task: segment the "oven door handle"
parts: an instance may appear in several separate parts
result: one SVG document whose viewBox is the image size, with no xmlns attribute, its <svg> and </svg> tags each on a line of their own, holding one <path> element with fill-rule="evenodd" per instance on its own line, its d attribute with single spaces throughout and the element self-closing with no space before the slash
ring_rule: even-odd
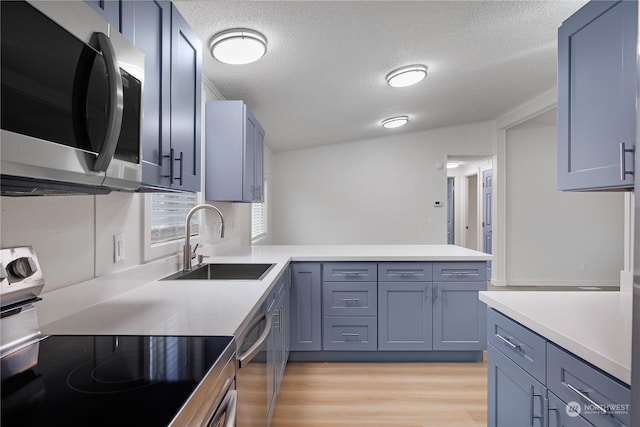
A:
<svg viewBox="0 0 640 427">
<path fill-rule="evenodd" d="M 104 142 L 96 159 L 93 166 L 93 170 L 99 172 L 106 171 L 110 163 L 114 156 L 121 130 L 123 114 L 123 88 L 122 79 L 114 49 L 108 37 L 103 33 L 95 33 L 98 46 L 102 53 L 106 64 L 109 86 L 109 98 L 108 121 Z"/>
<path fill-rule="evenodd" d="M 266 322 L 264 330 L 256 342 L 245 352 L 239 355 L 237 359 L 238 363 L 238 368 L 242 368 L 244 364 L 250 363 L 252 359 L 256 356 L 267 339 L 271 331 L 272 323 L 271 315 L 267 312 L 264 312 L 253 320 L 251 324 L 247 328 L 248 333 L 256 327 L 264 318 Z M 244 341 L 243 337 L 242 341 Z"/>
<path fill-rule="evenodd" d="M 224 426 L 222 427 L 236 427 L 237 397 L 237 391 L 232 389 L 227 392 L 227 393 L 213 417 L 208 426 L 217 426 L 220 419 L 226 414 Z"/>
</svg>

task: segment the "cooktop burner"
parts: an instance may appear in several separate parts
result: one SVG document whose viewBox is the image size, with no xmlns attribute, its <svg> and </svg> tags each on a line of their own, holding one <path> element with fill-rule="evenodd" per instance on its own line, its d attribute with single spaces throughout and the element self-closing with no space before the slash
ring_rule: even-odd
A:
<svg viewBox="0 0 640 427">
<path fill-rule="evenodd" d="M 89 426 L 165 426 L 170 422 L 231 341 L 233 337 L 105 336 L 51 336 L 37 343 L 38 363 L 26 371 L 3 380 L 1 387 L 2 398 L 1 407 L 2 415 L 0 423 L 3 427 L 41 425 Z"/>
</svg>

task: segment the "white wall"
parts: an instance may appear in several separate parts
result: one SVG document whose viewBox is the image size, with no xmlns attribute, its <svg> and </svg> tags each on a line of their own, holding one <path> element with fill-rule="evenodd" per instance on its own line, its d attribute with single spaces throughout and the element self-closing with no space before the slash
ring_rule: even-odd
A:
<svg viewBox="0 0 640 427">
<path fill-rule="evenodd" d="M 448 154 L 491 155 L 494 151 L 494 133 L 492 121 L 426 131 L 277 153 L 273 153 L 270 177 L 271 212 L 269 224 L 272 244 L 431 244 L 446 243 L 446 168 L 437 169 L 435 164 L 445 165 Z M 436 200 L 441 202 L 441 208 L 432 206 Z"/>
<path fill-rule="evenodd" d="M 148 195 L 137 193 L 113 192 L 108 195 L 92 195 L 29 197 L 23 198 L 1 197 L 0 244 L 2 248 L 26 245 L 34 246 L 44 273 L 46 283 L 44 292 L 48 292 L 112 273 L 129 269 L 144 263 L 143 250 L 144 199 Z M 214 203 L 224 213 L 226 226 L 224 242 L 215 236 L 218 224 L 217 218 L 205 219 L 203 226 L 204 243 L 209 244 L 208 253 L 215 253 L 217 247 L 227 248 L 231 245 L 250 244 L 250 204 Z M 113 234 L 125 234 L 126 258 L 123 262 L 113 263 Z M 203 124 L 202 137 L 204 141 L 206 124 L 204 120 L 204 100 L 221 98 L 212 86 L 205 84 L 203 88 Z M 204 142 L 202 146 L 204 155 Z"/>
<path fill-rule="evenodd" d="M 593 193 L 561 192 L 556 190 L 556 160 L 557 156 L 556 139 L 556 127 L 532 122 L 526 122 L 506 131 L 506 190 L 506 281 L 510 285 L 618 285 L 624 259 L 624 195 L 620 193 Z"/>
</svg>

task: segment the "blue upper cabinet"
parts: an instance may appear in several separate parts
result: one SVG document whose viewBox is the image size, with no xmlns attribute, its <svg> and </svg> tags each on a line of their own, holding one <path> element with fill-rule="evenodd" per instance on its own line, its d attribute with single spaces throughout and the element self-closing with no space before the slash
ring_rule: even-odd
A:
<svg viewBox="0 0 640 427">
<path fill-rule="evenodd" d="M 121 4 L 120 0 L 84 0 L 88 4 L 102 16 L 118 31 L 121 32 L 121 24 L 120 20 L 121 14 Z"/>
<path fill-rule="evenodd" d="M 263 144 L 265 132 L 243 101 L 210 101 L 206 103 L 205 196 L 205 200 L 230 201 L 259 203 L 264 201 L 263 176 Z"/>
<path fill-rule="evenodd" d="M 171 106 L 170 101 L 171 31 L 171 2 L 167 1 L 127 1 L 123 3 L 123 34 L 145 53 L 145 76 L 143 96 L 143 119 L 141 129 L 143 180 L 146 184 L 160 187 L 170 186 L 169 171 L 169 158 L 171 147 Z"/>
<path fill-rule="evenodd" d="M 563 23 L 558 32 L 558 188 L 562 190 L 595 190 L 633 188 L 634 153 L 636 134 L 636 83 L 637 77 L 636 58 L 638 6 L 636 1 L 592 1 L 583 7 Z"/>
<path fill-rule="evenodd" d="M 201 74 L 202 52 L 201 43 L 169 0 L 148 1 L 122 1 L 122 33 L 145 53 L 145 76 L 143 96 L 143 117 L 141 129 L 143 177 L 142 191 L 171 190 L 195 192 L 200 190 L 201 90 Z"/>
<path fill-rule="evenodd" d="M 172 4 L 171 25 L 171 145 L 173 168 L 171 188 L 194 192 L 199 191 L 201 186 L 200 172 L 201 134 L 201 102 L 202 90 L 201 86 L 202 48 L 201 42 L 176 8 Z"/>
</svg>

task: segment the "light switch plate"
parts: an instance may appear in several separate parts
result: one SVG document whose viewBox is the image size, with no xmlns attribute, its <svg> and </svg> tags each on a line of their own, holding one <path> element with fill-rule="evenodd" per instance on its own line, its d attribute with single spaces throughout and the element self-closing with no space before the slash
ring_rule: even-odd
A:
<svg viewBox="0 0 640 427">
<path fill-rule="evenodd" d="M 124 234 L 118 234 L 114 236 L 114 262 L 119 262 L 125 260 L 125 241 Z"/>
</svg>

